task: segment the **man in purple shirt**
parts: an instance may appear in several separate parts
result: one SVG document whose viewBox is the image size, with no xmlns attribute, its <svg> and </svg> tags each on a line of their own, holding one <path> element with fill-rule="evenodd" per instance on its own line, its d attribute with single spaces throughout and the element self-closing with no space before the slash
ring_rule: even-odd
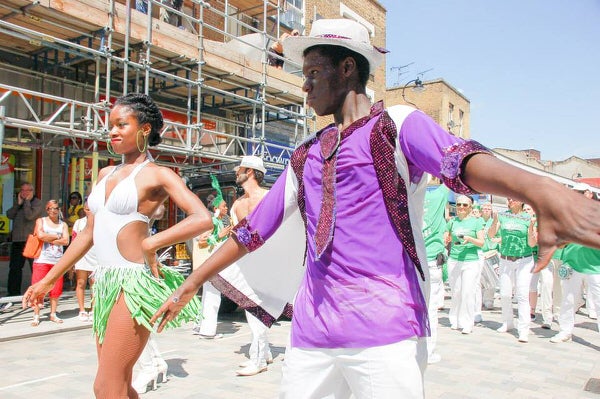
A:
<svg viewBox="0 0 600 399">
<path fill-rule="evenodd" d="M 160 319 L 159 330 L 180 311 L 206 280 L 247 253 L 258 249 L 283 226 L 296 217 L 303 221 L 306 250 L 304 259 L 277 259 L 279 270 L 294 270 L 304 263 L 305 269 L 295 295 L 290 344 L 286 351 L 281 390 L 281 398 L 347 398 L 352 394 L 358 399 L 423 398 L 423 375 L 427 360 L 425 337 L 429 335 L 426 300 L 428 272 L 421 225 L 426 172 L 436 176 L 455 192 L 469 193 L 475 190 L 523 199 L 538 209 L 540 234 L 544 231 L 546 240 L 540 243 L 540 263 L 546 264 L 557 245 L 573 240 L 600 247 L 600 207 L 585 203 L 560 185 L 520 170 L 498 160 L 482 145 L 450 135 L 421 112 L 403 105 L 385 110 L 381 102 L 371 105 L 365 90 L 369 74 L 382 62 L 384 50 L 371 46 L 367 29 L 351 20 L 316 20 L 309 36 L 290 37 L 284 42 L 285 56 L 303 60 L 304 90 L 307 94 L 307 104 L 319 115 L 333 115 L 335 122 L 309 138 L 296 149 L 287 168 L 254 211 L 233 228 L 233 237 L 195 271 L 154 316 L 153 321 Z M 272 303 L 271 297 L 254 307 L 261 319 L 267 321 L 279 315 L 259 311 Z M 577 203 L 578 210 L 574 216 L 571 207 L 560 208 L 570 202 Z"/>
</svg>

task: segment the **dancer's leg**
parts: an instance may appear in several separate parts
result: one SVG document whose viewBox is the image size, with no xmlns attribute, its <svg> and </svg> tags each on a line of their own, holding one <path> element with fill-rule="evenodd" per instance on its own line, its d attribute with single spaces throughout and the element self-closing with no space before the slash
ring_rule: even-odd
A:
<svg viewBox="0 0 600 399">
<path fill-rule="evenodd" d="M 103 344 L 99 348 L 98 370 L 94 384 L 94 392 L 97 398 L 101 399 L 126 398 L 138 398 L 138 394 L 131 385 L 133 367 L 148 339 L 150 332 L 144 327 L 138 324 L 133 320 L 125 302 L 124 296 L 120 295 L 109 316 Z"/>
</svg>

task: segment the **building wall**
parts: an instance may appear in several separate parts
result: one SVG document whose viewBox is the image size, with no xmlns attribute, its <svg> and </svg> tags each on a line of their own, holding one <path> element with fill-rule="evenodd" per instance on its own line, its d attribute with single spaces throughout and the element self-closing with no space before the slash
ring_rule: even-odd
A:
<svg viewBox="0 0 600 399">
<path fill-rule="evenodd" d="M 595 178 L 600 177 L 600 166 L 593 162 L 574 156 L 561 161 L 544 161 L 540 159 L 540 151 L 530 149 L 520 150 L 514 150 L 499 148 L 495 148 L 494 151 L 509 158 L 529 166 L 569 179 L 575 180 L 581 178 Z"/>
<path fill-rule="evenodd" d="M 442 79 L 437 79 L 431 81 L 423 82 L 424 90 L 417 91 L 413 90 L 415 87 L 414 83 L 388 89 L 386 93 L 385 102 L 388 107 L 393 105 L 404 104 L 415 106 L 430 116 L 441 126 L 453 134 L 465 138 L 471 138 L 470 125 L 470 101 L 456 89 Z M 453 110 L 450 112 L 451 104 Z"/>
</svg>

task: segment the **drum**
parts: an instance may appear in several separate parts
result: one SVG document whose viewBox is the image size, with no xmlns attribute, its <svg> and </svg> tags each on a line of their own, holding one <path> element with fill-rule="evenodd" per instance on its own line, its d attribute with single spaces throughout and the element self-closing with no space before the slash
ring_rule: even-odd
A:
<svg viewBox="0 0 600 399">
<path fill-rule="evenodd" d="M 496 289 L 499 285 L 499 267 L 500 259 L 499 255 L 497 251 L 493 250 L 494 251 L 489 251 L 484 254 L 484 260 L 482 270 L 482 275 L 481 284 L 484 289 Z"/>
</svg>

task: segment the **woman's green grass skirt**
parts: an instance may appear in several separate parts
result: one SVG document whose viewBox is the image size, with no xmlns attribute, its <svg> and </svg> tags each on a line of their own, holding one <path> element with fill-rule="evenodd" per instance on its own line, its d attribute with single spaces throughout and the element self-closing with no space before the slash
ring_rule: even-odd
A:
<svg viewBox="0 0 600 399">
<path fill-rule="evenodd" d="M 154 332 L 153 326 L 148 322 L 151 318 L 173 292 L 177 288 L 183 283 L 184 279 L 183 275 L 169 267 L 163 265 L 160 269 L 164 277 L 160 279 L 155 278 L 148 268 L 132 267 L 121 268 L 115 267 L 110 268 L 99 266 L 94 274 L 95 282 L 93 289 L 95 303 L 94 307 L 93 330 L 97 336 L 99 343 L 103 342 L 110 313 L 120 294 L 123 293 L 126 304 L 136 322 Z M 180 327 L 184 322 L 197 321 L 201 316 L 201 304 L 198 297 L 194 297 L 182 310 L 175 319 L 167 323 L 166 328 Z"/>
</svg>

